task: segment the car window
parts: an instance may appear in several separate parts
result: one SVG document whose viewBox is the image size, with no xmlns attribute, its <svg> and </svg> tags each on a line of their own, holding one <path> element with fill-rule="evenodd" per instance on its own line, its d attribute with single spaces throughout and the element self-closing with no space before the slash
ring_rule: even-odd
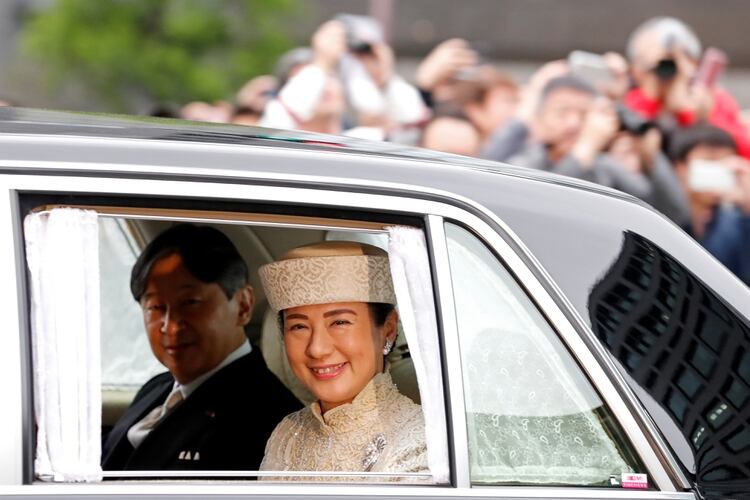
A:
<svg viewBox="0 0 750 500">
<path fill-rule="evenodd" d="M 95 300 L 85 293 L 86 304 L 100 304 L 100 313 L 102 414 L 101 433 L 97 430 L 96 442 L 107 443 L 109 438 L 119 432 L 122 439 L 111 441 L 110 458 L 122 452 L 129 453 L 127 442 L 132 443 L 129 429 L 142 422 L 153 433 L 164 421 L 152 427 L 150 415 L 161 407 L 151 404 L 158 400 L 164 400 L 165 409 L 159 417 L 170 418 L 172 397 L 154 396 L 157 386 L 171 387 L 172 381 L 165 378 L 165 368 L 154 359 L 143 324 L 143 310 L 133 299 L 129 288 L 131 270 L 142 247 L 163 230 L 181 221 L 157 217 L 151 220 L 147 217 L 132 218 L 101 214 L 93 219 L 98 227 L 98 246 L 86 246 L 99 251 L 98 286 L 100 297 Z M 258 278 L 257 268 L 276 259 L 289 250 L 300 245 L 328 240 L 371 240 L 373 236 L 387 244 L 388 237 L 384 229 L 373 230 L 375 223 L 365 222 L 360 230 L 352 220 L 326 227 L 318 216 L 308 228 L 297 218 L 281 225 L 256 223 L 242 224 L 211 223 L 209 212 L 201 224 L 208 224 L 222 232 L 232 241 L 247 264 L 257 300 L 250 325 L 245 330 L 258 359 L 269 367 L 281 389 L 286 385 L 291 399 L 298 394 L 292 386 L 297 382 L 292 371 L 284 363 L 283 342 L 268 342 L 268 336 L 278 335 L 278 315 L 271 313 Z M 334 472 L 314 471 L 315 476 L 302 476 L 305 480 L 342 481 L 398 481 L 435 483 L 428 470 L 379 469 L 377 461 L 384 445 L 397 446 L 404 443 L 397 439 L 383 441 L 383 436 L 375 435 L 362 441 L 363 456 L 354 461 L 360 464 L 365 457 L 375 465 L 372 469 L 373 476 L 351 477 L 355 469 L 338 475 Z M 214 435 L 221 431 L 206 427 L 191 444 L 195 449 L 171 449 L 172 444 L 166 441 L 161 450 L 174 456 L 179 462 L 177 467 L 147 467 L 149 472 L 139 472 L 138 477 L 153 479 L 182 477 L 179 471 L 187 470 L 186 477 L 195 477 L 194 471 L 207 469 L 204 465 L 210 456 L 222 456 L 222 451 L 214 446 Z M 416 404 L 424 403 L 410 354 L 416 347 L 404 338 L 404 329 L 400 329 L 400 337 L 388 358 L 393 382 L 404 398 L 413 400 L 408 407 L 422 413 Z M 236 423 L 241 420 L 242 434 L 253 435 L 259 432 L 254 418 L 273 412 L 255 413 L 257 405 L 266 405 L 266 411 L 277 402 L 274 394 L 268 394 L 259 402 L 257 389 L 253 400 L 241 398 L 239 403 L 248 413 L 236 417 L 230 416 L 223 422 Z M 81 379 L 87 375 L 85 365 L 79 364 L 75 374 L 68 374 L 70 394 L 78 392 L 78 407 L 65 406 L 66 419 L 54 422 L 56 431 L 75 424 L 74 410 L 83 406 L 88 407 L 84 393 L 91 394 L 89 380 L 85 385 Z M 268 476 L 271 480 L 283 474 L 231 466 L 219 461 L 208 469 L 220 471 L 216 476 L 231 479 Z M 133 466 L 126 459 L 126 472 L 119 474 L 122 469 L 106 470 L 104 475 L 106 479 L 133 478 Z M 40 366 L 35 375 L 35 385 L 42 380 L 53 380 L 56 375 L 52 367 Z M 249 455 L 242 447 L 243 440 L 238 436 L 235 449 L 224 451 L 227 456 Z M 212 419 L 226 416 L 221 408 L 211 407 L 199 413 Z M 44 403 L 48 409 L 60 401 L 58 393 L 37 394 L 41 398 L 52 397 Z M 58 443 L 43 443 L 46 438 L 53 440 L 60 436 L 41 433 L 36 438 L 45 446 L 55 447 Z M 285 411 L 270 425 L 269 433 L 291 411 Z M 208 425 L 172 419 L 169 425 Z M 294 408 L 301 408 L 310 402 L 299 396 Z M 70 476 L 59 475 L 58 479 L 76 476 L 75 466 L 70 466 Z M 148 449 L 146 440 L 137 445 L 136 452 Z M 57 346 L 49 344 L 45 348 L 52 354 Z M 262 458 L 266 436 L 258 449 Z M 80 435 L 91 436 L 91 432 L 81 428 Z M 43 328 L 42 323 L 36 323 L 32 330 Z M 353 433 L 363 432 L 363 428 L 352 428 Z M 72 446 L 71 442 L 63 442 L 61 447 Z M 55 453 L 50 453 L 53 470 Z M 427 255 L 425 249 L 424 262 L 428 270 Z M 381 462 L 392 458 L 385 453 Z M 127 426 L 120 425 L 122 418 L 127 420 Z M 404 463 L 410 463 L 411 457 L 404 457 Z M 36 224 L 48 223 L 37 218 Z M 36 476 L 44 481 L 50 476 Z M 135 236 L 144 242 L 137 245 Z M 422 235 L 421 230 L 408 228 Z M 94 421 L 86 416 L 88 425 Z M 348 227 L 349 222 L 355 224 L 355 228 Z M 72 244 L 73 249 L 84 245 Z M 445 404 L 441 393 L 440 404 Z M 91 457 L 92 450 L 84 453 Z M 78 419 L 85 419 L 79 412 Z M 427 281 L 428 292 L 431 286 Z"/>
<path fill-rule="evenodd" d="M 455 224 L 446 223 L 446 232 L 461 351 L 469 442 L 471 479 L 474 484 L 539 484 L 617 486 L 623 473 L 644 472 L 627 441 L 608 410 L 547 322 L 501 263 L 473 234 Z"/>
</svg>

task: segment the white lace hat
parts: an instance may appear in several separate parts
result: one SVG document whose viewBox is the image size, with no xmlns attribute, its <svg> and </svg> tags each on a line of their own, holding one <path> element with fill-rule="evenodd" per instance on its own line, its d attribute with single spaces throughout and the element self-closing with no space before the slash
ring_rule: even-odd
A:
<svg viewBox="0 0 750 500">
<path fill-rule="evenodd" d="M 340 241 L 330 241 L 298 247 L 288 252 L 275 262 L 264 265 L 259 270 L 261 281 L 271 308 L 276 312 L 296 306 L 341 302 L 396 303 L 387 253 L 378 247 L 358 242 Z"/>
</svg>

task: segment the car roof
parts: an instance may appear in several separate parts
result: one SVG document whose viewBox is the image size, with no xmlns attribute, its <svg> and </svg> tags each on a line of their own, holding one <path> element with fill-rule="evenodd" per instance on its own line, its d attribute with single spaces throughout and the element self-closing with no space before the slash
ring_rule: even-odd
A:
<svg viewBox="0 0 750 500">
<path fill-rule="evenodd" d="M 476 199 L 475 193 L 462 188 L 487 174 L 493 174 L 493 182 L 501 181 L 497 177 L 513 177 L 556 186 L 565 186 L 589 192 L 595 192 L 639 203 L 637 199 L 615 190 L 576 179 L 527 168 L 517 167 L 483 159 L 466 157 L 394 143 L 307 132 L 204 122 L 193 122 L 168 118 L 5 107 L 0 109 L 0 134 L 7 139 L 17 135 L 19 144 L 24 142 L 22 137 L 50 138 L 107 139 L 139 140 L 144 159 L 153 160 L 151 144 L 179 143 L 196 145 L 239 146 L 276 150 L 297 151 L 303 153 L 334 153 L 338 157 L 349 155 L 364 157 L 374 160 L 408 160 L 399 164 L 396 170 L 363 168 L 358 170 L 349 163 L 345 177 L 415 184 L 440 189 L 446 188 L 441 176 L 451 177 L 451 173 L 467 177 L 467 183 L 451 183 L 457 194 Z M 316 160 L 283 165 L 284 173 L 308 174 L 323 174 Z M 212 169 L 248 171 L 247 162 L 229 162 L 200 164 L 206 169 Z M 93 163 L 98 159 L 88 151 L 84 158 L 67 155 L 60 149 L 54 160 Z M 177 154 L 168 164 L 189 167 L 191 162 Z M 111 153 L 103 154 L 99 162 L 119 162 Z M 0 154 L 0 158 L 13 160 L 12 155 Z M 273 166 L 277 170 L 283 166 L 275 162 Z M 337 175 L 332 171 L 326 171 L 325 175 Z M 55 148 L 60 148 L 60 143 L 55 141 Z M 318 157 L 323 161 L 327 159 L 326 155 Z M 253 165 L 253 171 L 263 166 Z"/>
</svg>

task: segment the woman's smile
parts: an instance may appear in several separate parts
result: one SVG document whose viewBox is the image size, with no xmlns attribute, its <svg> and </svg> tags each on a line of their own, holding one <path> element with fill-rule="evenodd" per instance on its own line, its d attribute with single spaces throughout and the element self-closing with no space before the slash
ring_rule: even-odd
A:
<svg viewBox="0 0 750 500">
<path fill-rule="evenodd" d="M 328 380 L 336 377 L 340 375 L 344 370 L 348 362 L 343 363 L 319 366 L 309 367 L 315 377 L 320 380 Z"/>
</svg>

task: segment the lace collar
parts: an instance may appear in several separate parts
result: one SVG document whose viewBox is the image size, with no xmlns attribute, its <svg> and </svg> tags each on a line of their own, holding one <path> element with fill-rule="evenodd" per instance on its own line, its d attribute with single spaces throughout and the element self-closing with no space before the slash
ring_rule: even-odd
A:
<svg viewBox="0 0 750 500">
<path fill-rule="evenodd" d="M 352 402 L 338 406 L 322 414 L 318 401 L 311 403 L 310 408 L 312 414 L 322 427 L 332 430 L 350 430 L 351 426 L 361 427 L 365 420 L 374 421 L 379 420 L 379 416 L 387 407 L 387 403 L 399 395 L 398 390 L 392 381 L 391 375 L 387 371 L 375 375 L 355 398 Z"/>
</svg>

